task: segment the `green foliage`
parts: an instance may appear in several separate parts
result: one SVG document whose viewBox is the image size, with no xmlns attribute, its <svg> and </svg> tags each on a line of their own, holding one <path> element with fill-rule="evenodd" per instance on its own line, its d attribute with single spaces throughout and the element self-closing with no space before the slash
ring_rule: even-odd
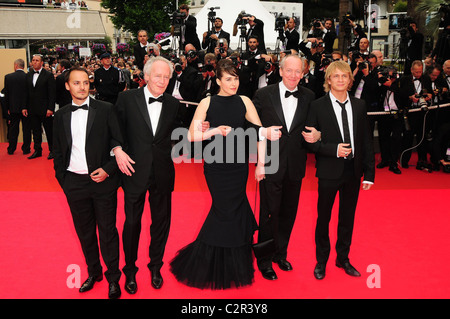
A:
<svg viewBox="0 0 450 319">
<path fill-rule="evenodd" d="M 170 31 L 170 20 L 169 15 L 175 11 L 175 2 L 170 0 L 148 0 L 144 1 L 140 0 L 102 0 L 101 5 L 111 13 L 111 20 L 117 29 L 123 28 L 123 30 L 130 32 L 137 36 L 138 31 L 142 29 L 147 30 L 150 40 L 153 39 L 154 34 L 157 33 Z M 188 1 L 179 1 L 179 4 L 181 4 Z"/>
</svg>

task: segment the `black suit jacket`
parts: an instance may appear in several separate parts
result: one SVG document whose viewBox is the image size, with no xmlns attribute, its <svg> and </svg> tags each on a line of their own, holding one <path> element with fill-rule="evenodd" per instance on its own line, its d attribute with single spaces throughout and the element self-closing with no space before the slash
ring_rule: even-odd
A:
<svg viewBox="0 0 450 319">
<path fill-rule="evenodd" d="M 26 76 L 27 90 L 27 102 L 24 108 L 28 110 L 28 113 L 40 116 L 45 116 L 48 110 L 54 112 L 55 108 L 55 79 L 53 74 L 42 68 L 38 78 L 34 87 L 33 84 L 33 72 L 28 72 Z"/>
<path fill-rule="evenodd" d="M 204 41 L 202 41 L 202 48 L 207 50 L 207 52 L 214 53 L 214 48 L 215 48 L 217 44 L 217 40 L 214 40 L 210 38 L 210 35 L 213 33 L 211 32 L 210 31 Z M 220 39 L 225 39 L 227 42 L 228 46 L 230 46 L 230 34 L 227 32 L 223 30 L 222 29 L 218 35 L 219 40 Z"/>
<path fill-rule="evenodd" d="M 99 191 L 103 190 L 106 191 L 111 190 L 119 186 L 120 177 L 117 173 L 118 169 L 115 158 L 109 154 L 114 143 L 123 143 L 119 124 L 116 115 L 113 111 L 113 107 L 111 103 L 90 99 L 89 106 L 86 136 L 86 157 L 89 174 L 99 168 L 103 168 L 109 177 L 99 184 Z M 64 190 L 64 181 L 70 161 L 72 142 L 71 124 L 72 112 L 69 104 L 61 108 L 55 113 L 53 125 L 53 132 L 54 136 L 53 143 L 54 162 L 55 176 Z M 75 112 L 83 112 L 81 109 Z"/>
<path fill-rule="evenodd" d="M 300 39 L 300 36 L 297 30 L 295 29 L 293 29 L 290 33 L 287 29 L 285 32 L 286 41 L 286 45 L 285 49 L 288 50 L 294 49 L 294 50 L 298 51 L 298 47 Z"/>
<path fill-rule="evenodd" d="M 413 80 L 413 76 L 411 74 L 402 76 L 399 80 L 399 97 L 400 107 L 405 108 L 413 108 L 416 107 L 412 105 L 412 101 L 408 98 L 416 93 L 416 89 Z M 422 89 L 426 89 L 428 93 L 432 93 L 432 89 L 431 82 L 430 78 L 423 75 L 420 80 L 422 85 Z"/>
<path fill-rule="evenodd" d="M 150 118 L 145 99 L 144 90 L 148 88 L 145 86 L 138 89 L 126 91 L 120 93 L 115 107 L 122 130 L 124 138 L 123 150 L 136 162 L 133 166 L 136 172 L 131 176 L 122 175 L 122 182 L 125 191 L 136 192 L 146 191 L 149 187 L 151 179 L 154 180 L 157 190 L 162 193 L 167 193 L 172 192 L 174 188 L 175 172 L 174 165 L 171 156 L 171 136 L 172 132 L 175 127 L 181 126 L 180 120 L 182 117 L 182 109 L 178 100 L 164 92 L 164 100 L 157 128 L 154 135 L 152 129 Z"/>
<path fill-rule="evenodd" d="M 187 19 L 185 21 L 185 40 L 183 44 L 183 50 L 186 44 L 192 44 L 199 52 L 201 49 L 200 41 L 198 37 L 196 27 L 197 29 L 197 21 L 195 17 L 191 15 L 189 15 Z"/>
<path fill-rule="evenodd" d="M 6 110 L 9 110 L 10 113 L 20 113 L 25 108 L 27 101 L 26 78 L 26 73 L 22 70 L 18 70 L 5 76 L 4 81 L 4 91 L 5 97 L 4 101 Z"/>
<path fill-rule="evenodd" d="M 275 143 L 279 143 L 279 168 L 277 172 L 273 174 L 266 174 L 266 179 L 269 181 L 281 182 L 287 173 L 290 179 L 294 181 L 299 181 L 304 177 L 306 168 L 307 151 L 304 139 L 301 133 L 304 129 L 310 104 L 315 98 L 314 93 L 309 89 L 299 86 L 298 89 L 300 93 L 296 110 L 289 132 L 286 125 L 281 103 L 279 84 L 274 84 L 258 90 L 254 96 L 253 101 L 258 112 L 263 127 L 278 126 L 282 126 L 282 137 Z M 267 141 L 267 148 L 268 154 L 271 154 L 272 142 Z"/>
<path fill-rule="evenodd" d="M 198 102 L 198 92 L 200 88 L 202 80 L 202 76 L 198 73 L 196 69 L 190 66 L 186 66 L 179 78 L 180 84 L 179 90 L 181 95 L 185 101 Z M 166 93 L 172 94 L 176 81 L 177 77 L 177 73 L 174 71 L 168 85 L 166 89 Z"/>
<path fill-rule="evenodd" d="M 147 49 L 147 47 L 141 47 L 141 45 L 142 44 L 138 43 L 133 47 L 133 52 L 135 59 L 134 63 L 141 71 L 143 70 L 145 54 L 146 55 L 148 54 Z"/>
<path fill-rule="evenodd" d="M 321 140 L 309 145 L 316 154 L 316 177 L 323 179 L 339 179 L 343 175 L 345 159 L 337 157 L 337 152 L 338 144 L 343 143 L 343 140 L 329 94 L 326 95 L 312 102 L 308 116 L 307 125 L 315 128 L 321 132 Z M 363 176 L 366 181 L 374 182 L 375 172 L 374 150 L 371 136 L 369 126 L 366 105 L 365 101 L 350 96 L 353 118 L 354 158 L 354 162 L 355 176 L 359 178 Z"/>
</svg>

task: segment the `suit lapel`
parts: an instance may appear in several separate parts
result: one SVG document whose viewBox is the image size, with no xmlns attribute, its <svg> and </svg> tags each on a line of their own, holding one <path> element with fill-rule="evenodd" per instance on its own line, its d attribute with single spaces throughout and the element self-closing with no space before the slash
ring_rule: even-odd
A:
<svg viewBox="0 0 450 319">
<path fill-rule="evenodd" d="M 144 87 L 140 89 L 138 89 L 138 94 L 136 94 L 136 104 L 143 116 L 143 118 L 148 126 L 150 130 L 151 135 L 153 136 L 153 131 L 147 106 L 145 99 L 144 91 L 142 91 L 146 88 Z"/>
<path fill-rule="evenodd" d="M 274 89 L 270 97 L 272 101 L 272 105 L 274 106 L 275 111 L 279 118 L 282 124 L 283 128 L 285 128 L 287 131 L 287 126 L 286 124 L 284 115 L 281 102 L 280 95 L 279 85 L 277 83 L 275 86 L 274 84 Z"/>
<path fill-rule="evenodd" d="M 300 87 L 298 87 L 298 89 L 299 93 L 297 106 L 294 115 L 290 128 L 289 132 L 290 132 L 301 122 L 300 119 L 301 119 L 304 108 L 300 107 L 303 105 L 304 99 L 304 95 L 303 95 Z"/>
<path fill-rule="evenodd" d="M 70 108 L 67 108 L 67 109 L 63 115 L 63 120 L 64 130 L 69 148 L 70 149 L 72 145 L 72 141 L 71 124 L 71 117 L 72 113 L 70 110 Z"/>
<path fill-rule="evenodd" d="M 88 137 L 90 133 L 92 126 L 94 122 L 97 110 L 97 108 L 96 101 L 92 99 L 90 101 L 90 105 L 88 113 L 87 125 L 86 134 L 86 142 L 88 139 Z"/>
<path fill-rule="evenodd" d="M 329 93 L 327 93 L 327 107 L 329 111 L 328 112 L 337 132 L 341 138 L 342 142 L 343 141 L 343 137 L 340 129 L 336 115 L 333 107 Z"/>
<path fill-rule="evenodd" d="M 172 112 L 170 103 L 168 97 L 167 99 L 168 94 L 164 93 L 164 102 L 163 100 L 160 116 L 157 127 L 155 133 L 155 137 L 157 137 L 162 128 L 162 126 L 168 123 L 169 121 L 166 120 Z"/>
</svg>

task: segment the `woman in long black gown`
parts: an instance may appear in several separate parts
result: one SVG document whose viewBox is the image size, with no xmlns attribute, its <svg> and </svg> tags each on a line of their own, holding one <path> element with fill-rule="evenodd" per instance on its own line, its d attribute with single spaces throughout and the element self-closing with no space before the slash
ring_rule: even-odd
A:
<svg viewBox="0 0 450 319">
<path fill-rule="evenodd" d="M 220 87 L 218 95 L 206 98 L 198 106 L 189 129 L 188 137 L 190 141 L 200 141 L 212 138 L 211 145 L 224 145 L 223 149 L 216 149 L 210 158 L 205 153 L 204 173 L 212 199 L 212 205 L 209 213 L 195 241 L 180 250 L 170 264 L 171 271 L 179 281 L 189 286 L 200 288 L 225 289 L 232 287 L 240 287 L 252 284 L 254 276 L 253 258 L 251 245 L 254 232 L 258 227 L 246 194 L 246 187 L 249 165 L 248 161 L 240 162 L 236 159 L 247 150 L 235 141 L 234 146 L 234 159 L 227 161 L 226 152 L 227 138 L 234 138 L 230 132 L 238 128 L 245 129 L 247 123 L 251 123 L 252 130 L 262 126 L 255 108 L 248 97 L 235 95 L 239 85 L 238 73 L 231 60 L 221 60 L 217 67 L 217 81 Z M 264 153 L 264 142 L 258 142 L 258 160 L 254 178 L 259 182 L 264 176 Z M 279 127 L 256 129 L 260 135 L 271 140 L 277 140 L 281 135 Z M 207 120 L 211 128 L 204 133 L 197 124 Z M 216 139 L 223 139 L 223 144 L 214 143 Z"/>
</svg>

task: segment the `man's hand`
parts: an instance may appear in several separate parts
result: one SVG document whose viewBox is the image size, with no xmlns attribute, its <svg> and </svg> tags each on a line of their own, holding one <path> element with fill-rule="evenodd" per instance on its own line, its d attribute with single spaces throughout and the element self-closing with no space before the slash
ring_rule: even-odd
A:
<svg viewBox="0 0 450 319">
<path fill-rule="evenodd" d="M 93 181 L 97 183 L 103 182 L 109 175 L 101 168 L 98 168 L 98 169 L 91 173 L 90 176 Z"/>
<path fill-rule="evenodd" d="M 51 117 L 53 115 L 53 111 L 49 110 L 47 110 L 46 117 Z"/>
<path fill-rule="evenodd" d="M 118 147 L 113 150 L 113 151 L 115 155 L 116 161 L 121 172 L 128 176 L 131 176 L 135 171 L 132 165 L 136 163 L 128 156 L 128 154 L 123 151 L 122 148 Z"/>
<path fill-rule="evenodd" d="M 23 116 L 26 117 L 28 116 L 28 112 L 27 109 L 23 109 L 22 112 Z"/>
<path fill-rule="evenodd" d="M 319 140 L 321 139 L 321 132 L 316 129 L 315 127 L 311 127 L 305 126 L 306 129 L 310 131 L 308 132 L 304 131 L 303 130 L 302 135 L 306 142 L 311 143 L 315 143 Z"/>
</svg>

